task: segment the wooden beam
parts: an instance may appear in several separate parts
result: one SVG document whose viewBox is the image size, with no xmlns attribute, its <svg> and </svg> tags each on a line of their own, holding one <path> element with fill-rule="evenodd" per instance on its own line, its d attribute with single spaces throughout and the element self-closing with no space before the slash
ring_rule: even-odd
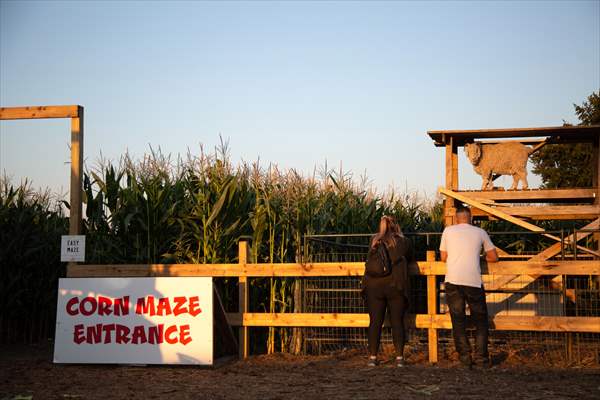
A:
<svg viewBox="0 0 600 400">
<path fill-rule="evenodd" d="M 248 279 L 245 275 L 238 278 L 238 294 L 239 312 L 243 314 L 248 312 L 249 298 Z M 239 349 L 239 359 L 246 359 L 249 355 L 249 334 L 248 327 L 242 325 L 239 329 L 238 341 Z M 240 241 L 238 245 L 238 262 L 241 267 L 243 267 L 247 264 L 247 260 L 249 252 L 247 241 Z"/>
<path fill-rule="evenodd" d="M 492 144 L 505 143 L 508 141 L 515 141 L 527 146 L 537 146 L 538 144 L 545 143 L 545 145 L 554 144 L 582 143 L 593 143 L 593 136 L 585 137 L 575 135 L 571 137 L 554 137 L 556 138 L 547 137 L 543 139 L 536 138 L 530 139 L 526 138 L 497 139 L 478 139 L 477 142 L 484 144 Z M 465 145 L 464 140 L 462 145 Z"/>
<path fill-rule="evenodd" d="M 458 168 L 458 147 L 455 141 L 451 140 L 452 148 L 452 185 L 451 189 L 454 190 L 458 190 L 459 185 Z"/>
<path fill-rule="evenodd" d="M 529 257 L 530 261 L 535 262 L 544 261 L 557 254 L 561 251 L 561 243 L 557 243 L 533 257 Z M 486 287 L 486 295 L 489 295 L 491 291 L 497 290 L 509 283 L 521 275 L 504 275 L 494 281 L 493 284 Z M 588 225 L 583 229 L 591 229 L 600 224 L 600 219 Z M 565 243 L 569 243 L 574 239 L 574 235 L 572 234 L 565 238 Z M 498 251 L 499 257 L 510 257 L 510 255 L 504 255 L 505 252 L 502 249 L 502 253 Z M 536 279 L 544 275 L 530 275 L 535 279 Z M 582 238 L 589 236 L 590 232 L 586 232 Z"/>
<path fill-rule="evenodd" d="M 544 261 L 560 253 L 562 248 L 561 243 L 556 243 L 541 252 L 531 258 L 530 261 L 535 262 Z M 589 224 L 583 227 L 582 230 L 594 230 L 600 228 L 600 217 Z M 591 232 L 587 232 L 578 232 L 576 239 L 578 241 L 587 237 L 593 233 Z M 573 234 L 572 234 L 565 238 L 565 244 L 571 244 L 575 238 Z"/>
<path fill-rule="evenodd" d="M 67 276 L 72 277 L 103 277 L 118 276 L 141 277 L 176 276 L 197 276 L 230 277 L 248 276 L 253 277 L 288 277 L 319 276 L 364 276 L 364 262 L 334 262 L 332 263 L 281 263 L 277 264 L 265 263 L 252 264 L 248 263 L 244 265 L 237 264 L 117 264 L 95 265 L 80 265 L 67 267 Z M 445 264 L 441 262 L 433 263 L 422 262 L 411 266 L 411 274 L 427 274 L 435 263 L 439 269 L 444 269 Z"/>
<path fill-rule="evenodd" d="M 579 332 L 600 333 L 600 317 L 561 317 L 539 316 L 496 316 L 491 320 L 490 328 L 499 330 L 522 331 L 539 331 L 562 332 Z"/>
<path fill-rule="evenodd" d="M 70 200 L 69 223 L 69 234 L 74 235 L 79 235 L 82 231 L 82 200 L 83 158 L 84 134 L 84 119 L 83 107 L 78 112 L 79 116 L 71 119 L 71 162 L 70 185 Z"/>
<path fill-rule="evenodd" d="M 502 261 L 495 263 L 482 263 L 481 269 L 483 274 L 494 275 L 596 275 L 600 274 L 600 263 L 594 260 L 588 261 L 538 261 L 524 260 L 522 261 Z M 432 273 L 442 272 L 432 268 Z"/>
<path fill-rule="evenodd" d="M 450 190 L 441 187 L 438 191 L 446 196 L 470 205 L 496 217 L 507 221 L 531 231 L 536 232 L 545 232 L 543 228 L 537 226 L 521 220 L 495 208 L 486 205 L 476 200 L 463 195 L 461 193 Z M 550 235 L 544 234 L 546 236 L 551 237 Z"/>
<path fill-rule="evenodd" d="M 330 276 L 364 276 L 364 262 L 333 262 L 331 263 L 292 263 L 276 264 L 262 263 L 241 265 L 237 264 L 137 264 L 79 265 L 67 266 L 67 277 L 73 278 L 92 277 L 158 277 L 183 276 L 237 277 L 241 276 L 256 277 L 307 277 Z M 600 264 L 597 260 L 583 261 L 534 261 L 523 260 L 519 261 L 502 261 L 495 263 L 482 263 L 482 274 L 515 275 L 521 274 L 532 275 L 600 275 Z M 438 261 L 432 262 L 420 261 L 408 271 L 412 275 L 444 275 L 446 271 L 446 266 L 444 262 Z"/>
<path fill-rule="evenodd" d="M 481 202 L 485 199 L 501 203 L 526 203 L 530 202 L 537 203 L 568 202 L 582 203 L 586 202 L 593 203 L 596 197 L 597 188 L 574 188 L 570 189 L 539 189 L 517 190 L 469 191 L 459 191 L 461 195 Z"/>
<path fill-rule="evenodd" d="M 369 327 L 369 314 L 364 313 L 260 313 L 246 313 L 244 314 L 228 314 L 228 319 L 231 325 L 236 326 L 263 327 Z M 417 315 L 407 315 L 405 318 L 405 323 L 407 327 L 428 328 L 432 326 L 430 315 L 424 314 Z"/>
<path fill-rule="evenodd" d="M 581 220 L 598 218 L 600 214 L 600 204 L 596 205 L 576 205 L 558 206 L 554 205 L 534 206 L 513 206 L 507 207 L 501 205 L 498 209 L 512 216 L 526 218 L 534 220 Z M 489 214 L 475 208 L 472 213 L 474 217 L 488 217 Z M 490 205 L 489 200 L 483 200 L 478 199 L 479 203 Z"/>
<path fill-rule="evenodd" d="M 41 106 L 19 107 L 4 107 L 0 108 L 0 120 L 32 119 L 59 118 L 75 118 L 82 117 L 79 112 L 83 110 L 83 107 L 76 105 L 68 105 L 64 106 Z"/>
<path fill-rule="evenodd" d="M 600 125 L 593 125 L 587 126 L 577 125 L 575 126 L 543 127 L 521 128 L 495 129 L 459 130 L 429 130 L 428 134 L 434 142 L 435 146 L 444 146 L 450 140 L 460 141 L 460 143 L 470 140 L 485 138 L 490 139 L 513 138 L 542 137 L 557 137 L 569 139 L 573 139 L 588 140 L 595 137 L 600 136 Z"/>
<path fill-rule="evenodd" d="M 246 313 L 242 314 L 228 314 L 228 319 L 231 325 L 238 326 L 242 325 L 250 327 L 267 327 L 271 326 L 284 327 L 341 327 L 366 328 L 369 324 L 369 314 L 339 313 Z M 490 319 L 491 328 L 499 330 L 532 331 L 571 332 L 581 332 L 600 333 L 600 317 L 563 317 L 541 316 L 501 316 L 497 315 Z M 405 322 L 407 327 L 445 329 L 451 329 L 450 314 L 439 314 L 433 317 L 426 314 L 412 314 L 406 316 Z"/>
<path fill-rule="evenodd" d="M 596 195 L 595 204 L 600 205 L 600 137 L 597 137 L 593 144 L 592 170 L 593 168 L 593 183 L 596 187 L 597 192 Z"/>
<path fill-rule="evenodd" d="M 437 298 L 438 294 L 437 281 L 437 276 L 433 275 L 427 275 L 427 306 L 428 314 L 432 319 L 437 313 Z M 437 331 L 434 327 L 428 328 L 428 350 L 429 362 L 434 364 L 438 362 L 438 338 Z M 434 251 L 427 251 L 426 256 L 428 262 L 435 262 L 436 255 Z"/>
<path fill-rule="evenodd" d="M 534 146 L 545 142 L 549 138 L 541 139 L 528 139 L 524 138 L 526 139 L 515 139 L 510 141 L 513 141 L 518 142 L 525 145 L 532 145 Z M 483 140 L 478 140 L 479 143 L 486 144 L 493 144 L 506 143 L 507 140 L 487 139 L 481 139 Z"/>
<path fill-rule="evenodd" d="M 493 280 L 492 284 L 488 285 L 485 286 L 485 292 L 486 296 L 490 295 L 492 291 L 494 291 L 498 290 L 515 279 L 521 275 L 502 275 Z"/>
<path fill-rule="evenodd" d="M 543 278 L 547 278 L 550 276 L 536 275 L 530 275 L 529 277 L 533 280 L 524 284 L 515 292 L 513 287 L 513 292 L 510 297 L 507 298 L 503 301 L 508 302 L 517 303 L 519 299 L 529 294 L 535 288 L 539 288 L 539 284 L 543 285 L 543 287 L 553 290 L 557 293 L 563 293 L 562 276 L 560 275 L 555 276 L 551 279 L 540 279 Z M 501 276 L 500 280 L 494 280 L 492 285 L 487 285 L 485 289 L 486 291 L 486 295 L 495 294 L 490 291 L 497 291 L 503 286 L 511 282 L 516 278 L 523 275 Z M 565 296 L 574 303 L 577 301 L 574 289 L 565 289 L 564 292 Z"/>
<path fill-rule="evenodd" d="M 531 152 L 530 151 L 530 156 L 541 149 L 543 147 L 547 144 L 548 144 L 548 138 L 545 138 L 547 139 L 533 146 Z"/>
<path fill-rule="evenodd" d="M 452 180 L 453 176 L 452 171 L 452 145 L 453 144 L 449 143 L 445 145 L 445 186 L 448 190 L 453 188 L 453 184 Z"/>
<path fill-rule="evenodd" d="M 593 148 L 592 166 L 593 172 L 593 178 L 592 182 L 596 185 L 597 192 L 596 195 L 595 204 L 600 206 L 600 137 L 597 137 L 592 146 Z M 600 253 L 600 232 L 594 232 L 594 240 L 596 241 L 598 250 Z M 600 277 L 596 277 L 596 278 L 600 284 Z"/>
<path fill-rule="evenodd" d="M 447 189 L 452 190 L 456 190 L 457 182 L 455 184 L 455 165 L 457 157 L 456 147 L 451 139 L 445 146 L 446 151 L 445 160 L 445 184 Z M 455 202 L 453 198 L 446 198 L 444 202 L 444 222 L 445 226 L 449 226 L 453 224 L 454 220 Z"/>
<path fill-rule="evenodd" d="M 442 188 L 440 188 L 440 193 L 441 193 L 454 198 L 488 213 L 496 217 L 507 221 L 534 232 L 538 232 L 545 237 L 561 242 L 561 238 L 551 234 L 543 233 L 544 229 L 515 217 L 512 216 L 503 211 L 483 204 L 473 199 L 470 199 L 457 192 L 456 192 Z M 600 253 L 582 246 L 576 246 L 581 250 L 600 257 Z"/>
</svg>

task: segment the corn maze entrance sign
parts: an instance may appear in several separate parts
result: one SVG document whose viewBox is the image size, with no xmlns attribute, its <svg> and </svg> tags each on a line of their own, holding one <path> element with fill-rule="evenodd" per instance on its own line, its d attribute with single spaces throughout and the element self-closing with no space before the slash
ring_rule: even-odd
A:
<svg viewBox="0 0 600 400">
<path fill-rule="evenodd" d="M 212 279 L 206 277 L 164 278 L 102 278 L 60 279 L 58 293 L 56 335 L 54 363 L 111 363 L 142 364 L 188 364 L 211 365 L 213 361 L 213 294 Z"/>
</svg>

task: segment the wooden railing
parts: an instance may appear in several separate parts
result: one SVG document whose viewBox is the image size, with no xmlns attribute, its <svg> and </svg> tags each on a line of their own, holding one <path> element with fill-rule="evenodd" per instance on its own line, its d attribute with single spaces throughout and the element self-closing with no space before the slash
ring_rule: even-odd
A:
<svg viewBox="0 0 600 400">
<path fill-rule="evenodd" d="M 249 354 L 248 327 L 367 327 L 369 323 L 369 314 L 339 313 L 249 313 L 247 279 L 255 277 L 291 277 L 362 276 L 364 272 L 364 262 L 292 263 L 248 263 L 248 248 L 246 242 L 239 242 L 239 262 L 230 264 L 167 264 L 127 265 L 69 265 L 67 269 L 67 277 L 182 277 L 187 276 L 226 277 L 239 277 L 239 312 L 228 314 L 227 319 L 231 325 L 240 327 L 239 344 L 239 357 L 245 357 Z M 406 317 L 407 326 L 428 329 L 429 361 L 435 363 L 438 359 L 437 348 L 438 344 L 437 329 L 451 329 L 450 314 L 439 314 L 437 310 L 438 289 L 436 283 L 436 276 L 445 274 L 445 263 L 436 261 L 434 252 L 428 252 L 428 260 L 419 262 L 409 267 L 409 274 L 427 276 L 427 314 L 413 314 Z M 521 316 L 497 315 L 490 318 L 490 327 L 497 330 L 524 331 L 579 332 L 600 333 L 600 317 L 534 316 Z M 482 275 L 529 275 L 533 276 L 546 275 L 600 275 L 600 261 L 504 261 L 482 265 Z"/>
</svg>

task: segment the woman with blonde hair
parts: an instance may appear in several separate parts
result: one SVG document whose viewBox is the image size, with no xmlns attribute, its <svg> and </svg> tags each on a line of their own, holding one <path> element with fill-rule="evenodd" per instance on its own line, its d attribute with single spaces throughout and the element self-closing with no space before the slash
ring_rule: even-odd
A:
<svg viewBox="0 0 600 400">
<path fill-rule="evenodd" d="M 383 216 L 380 221 L 378 233 L 373 236 L 369 248 L 362 285 L 365 300 L 370 318 L 368 333 L 369 367 L 378 365 L 377 356 L 386 310 L 389 310 L 392 329 L 393 342 L 396 353 L 396 365 L 401 368 L 405 365 L 403 352 L 405 340 L 404 318 L 408 305 L 408 264 L 413 261 L 413 252 L 412 245 L 408 239 L 404 237 L 398 225 L 391 216 Z"/>
</svg>

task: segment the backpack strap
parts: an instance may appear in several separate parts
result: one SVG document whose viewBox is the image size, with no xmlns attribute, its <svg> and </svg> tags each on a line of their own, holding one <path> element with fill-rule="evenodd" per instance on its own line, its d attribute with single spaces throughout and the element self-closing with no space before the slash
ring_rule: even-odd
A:
<svg viewBox="0 0 600 400">
<path fill-rule="evenodd" d="M 389 253 L 387 246 L 384 241 L 380 241 L 380 244 L 383 248 L 383 250 L 385 254 L 385 260 L 383 260 L 385 269 L 388 270 L 385 272 L 390 273 L 393 266 L 392 260 Z"/>
</svg>

